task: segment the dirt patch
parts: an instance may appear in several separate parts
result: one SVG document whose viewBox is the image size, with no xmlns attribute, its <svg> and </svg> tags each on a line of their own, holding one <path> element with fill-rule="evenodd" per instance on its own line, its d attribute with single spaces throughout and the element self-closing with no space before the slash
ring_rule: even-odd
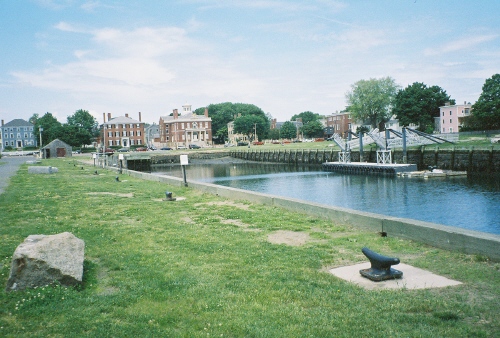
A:
<svg viewBox="0 0 500 338">
<path fill-rule="evenodd" d="M 122 194 L 122 193 L 103 192 L 90 192 L 86 194 L 89 195 L 110 195 L 119 197 L 132 198 L 133 198 L 133 193 Z"/>
<path fill-rule="evenodd" d="M 221 221 L 220 222 L 224 224 L 230 224 L 235 225 L 244 229 L 244 231 L 257 232 L 259 232 L 263 230 L 257 229 L 253 229 L 249 228 L 250 225 L 246 223 L 244 223 L 240 220 L 234 219 L 221 219 Z"/>
<path fill-rule="evenodd" d="M 280 230 L 275 232 L 268 235 L 268 241 L 274 244 L 284 244 L 294 246 L 299 246 L 303 245 L 309 241 L 310 237 L 308 233 L 302 232 L 287 231 L 283 230 Z"/>
<path fill-rule="evenodd" d="M 216 202 L 202 203 L 195 205 L 198 206 L 206 205 L 209 206 L 232 206 L 241 209 L 245 210 L 249 210 L 249 205 L 244 204 L 240 203 L 236 203 L 232 201 L 223 201 L 219 202 Z"/>
</svg>

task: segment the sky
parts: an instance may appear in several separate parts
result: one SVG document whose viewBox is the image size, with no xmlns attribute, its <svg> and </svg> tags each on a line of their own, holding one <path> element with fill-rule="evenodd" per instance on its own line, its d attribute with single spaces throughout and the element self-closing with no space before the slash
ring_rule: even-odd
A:
<svg viewBox="0 0 500 338">
<path fill-rule="evenodd" d="M 158 123 L 160 118 L 189 103 L 194 109 L 222 102 L 254 104 L 279 121 L 285 121 L 306 110 L 326 116 L 342 110 L 347 106 L 345 95 L 356 81 L 390 76 L 403 88 L 415 82 L 440 86 L 458 103 L 477 101 L 485 80 L 500 72 L 500 0 L 343 0 L 157 0 L 0 0 L 0 118 L 8 122 L 18 117 L 27 120 L 36 113 L 42 116 L 48 111 L 62 123 L 78 109 L 88 110 L 101 124 L 104 113 L 138 119 L 141 112 L 143 122 Z"/>
</svg>

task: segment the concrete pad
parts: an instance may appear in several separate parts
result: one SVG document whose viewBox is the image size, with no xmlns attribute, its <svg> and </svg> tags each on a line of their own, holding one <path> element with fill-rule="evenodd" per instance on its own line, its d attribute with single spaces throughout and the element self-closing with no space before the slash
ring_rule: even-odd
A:
<svg viewBox="0 0 500 338">
<path fill-rule="evenodd" d="M 449 279 L 415 267 L 405 264 L 400 264 L 392 266 L 395 269 L 403 272 L 403 277 L 399 279 L 376 282 L 370 280 L 362 276 L 358 270 L 370 268 L 371 266 L 370 262 L 366 262 L 350 266 L 342 267 L 329 270 L 335 276 L 353 283 L 368 290 L 395 289 L 421 289 L 436 288 L 463 284 L 461 282 Z"/>
</svg>

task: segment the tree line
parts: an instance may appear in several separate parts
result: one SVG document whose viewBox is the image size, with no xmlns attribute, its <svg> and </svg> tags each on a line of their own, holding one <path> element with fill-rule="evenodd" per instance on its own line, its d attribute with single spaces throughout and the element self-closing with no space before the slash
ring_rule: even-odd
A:
<svg viewBox="0 0 500 338">
<path fill-rule="evenodd" d="M 39 114 L 34 114 L 28 121 L 34 125 L 34 131 L 35 135 L 40 135 L 40 127 L 44 131 L 41 133 L 42 139 L 42 146 L 47 144 L 55 139 L 59 139 L 64 142 L 73 147 L 82 147 L 91 144 L 94 139 L 99 135 L 98 122 L 87 110 L 79 109 L 73 114 L 67 117 L 67 122 L 63 124 L 58 121 L 52 114 L 48 112 L 40 117 Z"/>
<path fill-rule="evenodd" d="M 416 125 L 418 130 L 429 133 L 434 132 L 434 118 L 439 116 L 439 107 L 448 103 L 452 105 L 456 102 L 438 85 L 429 86 L 418 81 L 402 89 L 390 76 L 378 79 L 360 80 L 352 85 L 350 90 L 346 93 L 347 111 L 351 113 L 354 120 L 368 124 L 373 128 L 384 129 L 384 124 L 394 116 L 399 120 L 400 125 L 405 126 Z M 227 124 L 234 120 L 234 132 L 246 135 L 249 140 L 278 139 L 295 139 L 299 133 L 308 138 L 320 137 L 324 136 L 324 127 L 320 121 L 323 117 L 319 114 L 307 111 L 294 115 L 278 129 L 270 129 L 272 116 L 253 104 L 227 102 L 207 105 L 208 113 L 212 120 L 212 132 L 214 144 L 223 144 L 228 138 Z M 67 118 L 67 122 L 62 124 L 50 113 L 41 116 L 34 114 L 29 120 L 35 127 L 35 134 L 39 135 L 39 130 L 43 127 L 42 144 L 46 144 L 57 138 L 75 147 L 91 144 L 99 134 L 99 126 L 97 121 L 87 110 L 79 109 Z M 480 130 L 493 130 L 500 129 L 500 74 L 496 74 L 485 81 L 479 99 L 472 106 L 471 116 L 464 121 L 461 131 Z M 204 107 L 194 110 L 195 114 L 204 115 Z M 292 123 L 301 121 L 301 127 L 297 129 L 298 123 Z"/>
</svg>

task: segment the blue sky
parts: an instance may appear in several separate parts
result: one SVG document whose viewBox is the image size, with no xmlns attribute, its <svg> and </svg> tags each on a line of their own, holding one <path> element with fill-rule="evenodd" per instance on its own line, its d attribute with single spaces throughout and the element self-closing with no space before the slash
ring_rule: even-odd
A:
<svg viewBox="0 0 500 338">
<path fill-rule="evenodd" d="M 128 115 L 137 119 L 140 110 L 143 121 L 151 123 L 187 103 L 196 108 L 227 101 L 255 104 L 280 121 L 306 110 L 325 115 L 344 109 L 346 93 L 357 80 L 390 76 L 403 88 L 414 82 L 440 86 L 458 102 L 476 102 L 485 80 L 500 71 L 500 0 L 368 0 L 364 1 L 294 0 L 182 0 L 160 1 L 134 0 L 0 0 L 0 118 L 7 122 L 15 118 L 29 119 L 34 113 L 42 115 L 50 111 L 61 123 L 78 109 L 87 109 L 101 124 L 103 112 L 118 116 Z"/>
</svg>

